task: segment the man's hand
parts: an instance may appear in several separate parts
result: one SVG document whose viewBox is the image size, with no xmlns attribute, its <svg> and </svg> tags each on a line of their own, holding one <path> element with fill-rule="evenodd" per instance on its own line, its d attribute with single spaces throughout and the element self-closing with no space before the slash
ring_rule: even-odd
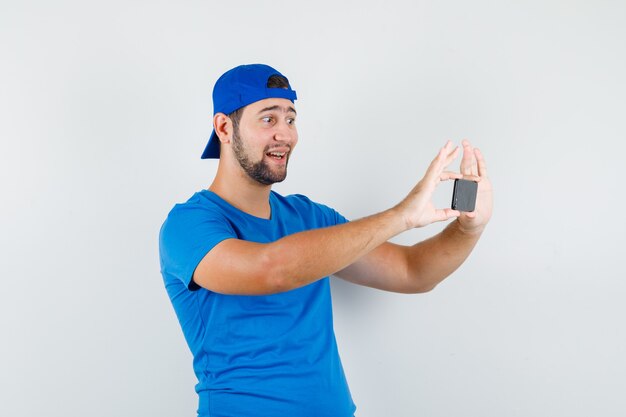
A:
<svg viewBox="0 0 626 417">
<path fill-rule="evenodd" d="M 429 166 L 424 176 L 402 202 L 395 207 L 400 210 L 405 220 L 408 229 L 425 226 L 434 222 L 443 221 L 462 215 L 459 211 L 448 208 L 442 209 L 436 209 L 432 201 L 433 194 L 437 186 L 443 181 L 463 178 L 477 180 L 473 175 L 469 174 L 465 177 L 459 173 L 445 171 L 446 167 L 458 156 L 459 150 L 458 146 L 453 148 L 452 142 L 449 140 Z"/>
<path fill-rule="evenodd" d="M 386 242 L 335 274 L 340 277 L 354 283 L 388 291 L 407 293 L 415 293 L 429 291 L 458 268 L 471 253 L 491 215 L 492 207 L 492 197 L 491 184 L 488 178 L 484 159 L 478 149 L 473 149 L 468 141 L 463 141 L 463 154 L 460 173 L 445 172 L 445 168 L 458 156 L 459 148 L 453 148 L 449 141 L 430 165 L 424 177 L 401 203 L 394 207 L 391 211 L 402 215 L 407 228 L 424 226 L 431 223 L 457 217 L 456 221 L 451 223 L 441 232 L 430 238 L 411 246 L 404 246 Z M 440 182 L 457 178 L 478 181 L 478 192 L 475 212 L 469 213 L 448 209 L 436 209 L 432 202 L 432 194 Z"/>
<path fill-rule="evenodd" d="M 472 147 L 469 141 L 463 139 L 463 155 L 460 166 L 460 171 L 465 179 L 470 179 L 473 177 L 479 177 L 476 207 L 475 212 L 463 212 L 458 218 L 459 225 L 462 231 L 469 233 L 481 233 L 491 217 L 493 200 L 491 183 L 487 175 L 486 163 L 480 150 Z"/>
</svg>

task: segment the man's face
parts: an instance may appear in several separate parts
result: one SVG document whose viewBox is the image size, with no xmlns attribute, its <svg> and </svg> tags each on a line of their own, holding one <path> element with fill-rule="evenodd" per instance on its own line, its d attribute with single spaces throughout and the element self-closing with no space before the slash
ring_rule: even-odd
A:
<svg viewBox="0 0 626 417">
<path fill-rule="evenodd" d="M 262 184 L 267 185 L 282 181 L 286 178 L 288 161 L 291 153 L 298 141 L 298 136 L 295 124 L 296 112 L 293 103 L 287 99 L 273 98 L 259 101 L 251 104 L 244 108 L 238 127 L 233 130 L 232 147 L 234 156 L 244 171 L 249 177 Z"/>
</svg>

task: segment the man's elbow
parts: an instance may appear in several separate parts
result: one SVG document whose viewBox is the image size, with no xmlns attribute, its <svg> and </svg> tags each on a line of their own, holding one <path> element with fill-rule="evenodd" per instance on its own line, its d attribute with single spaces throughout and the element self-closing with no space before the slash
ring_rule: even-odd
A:
<svg viewBox="0 0 626 417">
<path fill-rule="evenodd" d="M 415 283 L 407 287 L 405 291 L 401 291 L 407 294 L 420 294 L 427 293 L 435 289 L 435 288 L 438 284 L 439 283 L 433 284 L 419 283 L 415 284 Z"/>
<path fill-rule="evenodd" d="M 406 293 L 411 294 L 416 294 L 427 293 L 435 289 L 442 280 L 433 280 L 422 277 L 421 279 L 417 279 L 413 278 L 406 286 Z"/>
<path fill-rule="evenodd" d="M 288 271 L 283 258 L 277 256 L 275 251 L 267 250 L 261 256 L 261 263 L 258 270 L 259 274 L 258 280 L 262 283 L 263 292 L 267 295 L 285 292 L 293 289 L 292 275 Z"/>
<path fill-rule="evenodd" d="M 414 292 L 418 294 L 431 292 L 432 291 L 437 287 L 438 283 L 434 284 L 432 284 L 424 285 L 421 286 Z"/>
</svg>

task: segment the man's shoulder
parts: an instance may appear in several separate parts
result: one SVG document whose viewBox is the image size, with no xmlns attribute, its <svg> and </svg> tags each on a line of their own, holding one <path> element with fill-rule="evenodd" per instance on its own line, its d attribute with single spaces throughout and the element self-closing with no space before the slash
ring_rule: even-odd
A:
<svg viewBox="0 0 626 417">
<path fill-rule="evenodd" d="M 220 217 L 224 210 L 220 207 L 219 201 L 207 190 L 202 190 L 195 193 L 184 202 L 180 202 L 175 204 L 168 213 L 164 222 L 163 226 L 170 224 L 188 223 L 193 222 L 193 218 L 202 219 L 206 219 L 208 216 L 213 217 L 217 216 Z"/>
<path fill-rule="evenodd" d="M 170 211 L 169 215 L 192 210 L 218 210 L 222 208 L 220 202 L 222 200 L 209 190 L 201 190 L 192 194 L 186 201 L 177 203 L 173 207 Z"/>
<path fill-rule="evenodd" d="M 284 196 L 272 191 L 272 196 L 278 203 L 281 209 L 279 214 L 283 215 L 294 215 L 315 221 L 319 226 L 327 226 L 345 222 L 346 220 L 332 208 L 327 205 L 314 201 L 306 195 L 300 194 L 292 194 Z"/>
<path fill-rule="evenodd" d="M 293 205 L 309 205 L 314 203 L 310 198 L 305 195 L 301 194 L 295 194 L 283 195 L 277 192 L 272 190 L 271 195 L 280 202 L 284 204 Z"/>
<path fill-rule="evenodd" d="M 329 208 L 322 204 L 316 202 L 311 199 L 307 196 L 303 194 L 296 194 L 282 195 L 272 190 L 272 196 L 280 205 L 292 208 L 298 211 L 308 211 L 322 207 Z"/>
</svg>

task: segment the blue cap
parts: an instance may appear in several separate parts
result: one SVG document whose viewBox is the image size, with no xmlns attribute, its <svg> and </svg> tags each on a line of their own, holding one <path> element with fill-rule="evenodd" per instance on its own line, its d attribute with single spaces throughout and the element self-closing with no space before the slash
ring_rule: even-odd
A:
<svg viewBox="0 0 626 417">
<path fill-rule="evenodd" d="M 269 98 L 284 98 L 293 101 L 297 99 L 296 93 L 289 85 L 289 89 L 279 88 L 267 88 L 267 81 L 273 75 L 278 75 L 284 77 L 281 73 L 269 66 L 261 64 L 251 64 L 236 67 L 223 74 L 217 81 L 214 87 L 213 92 L 214 115 L 218 113 L 223 113 L 227 115 L 243 107 L 258 101 Z M 201 158 L 220 158 L 220 143 L 214 129 Z"/>
</svg>

